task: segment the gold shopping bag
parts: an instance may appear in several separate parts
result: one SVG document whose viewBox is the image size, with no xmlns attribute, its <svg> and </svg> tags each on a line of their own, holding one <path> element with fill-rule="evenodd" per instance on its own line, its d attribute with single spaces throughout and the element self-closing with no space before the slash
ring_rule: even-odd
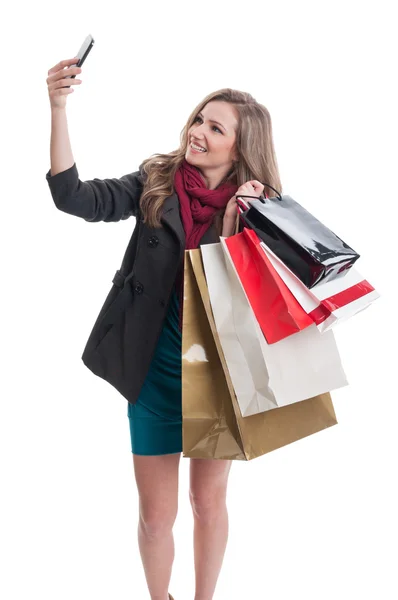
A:
<svg viewBox="0 0 398 600">
<path fill-rule="evenodd" d="M 330 394 L 326 393 L 297 403 L 246 417 L 242 417 L 220 343 L 213 318 L 201 256 L 201 250 L 185 251 L 182 350 L 182 405 L 183 427 L 183 457 L 242 460 L 250 460 L 337 424 L 336 417 Z"/>
</svg>

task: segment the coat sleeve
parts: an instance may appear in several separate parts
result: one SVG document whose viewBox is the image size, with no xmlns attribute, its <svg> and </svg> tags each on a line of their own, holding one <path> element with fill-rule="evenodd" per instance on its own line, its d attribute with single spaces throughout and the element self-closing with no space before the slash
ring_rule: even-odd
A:
<svg viewBox="0 0 398 600">
<path fill-rule="evenodd" d="M 131 216 L 137 217 L 140 209 L 139 202 L 143 187 L 143 174 L 141 170 L 125 175 L 120 178 L 100 179 L 96 178 L 92 180 L 80 181 L 76 163 L 72 167 L 51 177 L 51 169 L 47 172 L 46 177 L 54 203 L 58 209 L 69 214 L 80 217 L 90 222 L 104 221 L 109 222 L 124 220 Z"/>
</svg>

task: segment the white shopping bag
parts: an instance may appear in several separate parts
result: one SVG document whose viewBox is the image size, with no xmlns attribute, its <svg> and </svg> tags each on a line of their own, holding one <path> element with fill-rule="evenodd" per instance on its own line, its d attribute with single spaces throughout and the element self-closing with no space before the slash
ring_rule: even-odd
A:
<svg viewBox="0 0 398 600">
<path fill-rule="evenodd" d="M 204 268 L 215 322 L 226 361 L 242 415 L 248 416 L 304 400 L 344 386 L 348 383 L 343 369 L 333 333 L 321 334 L 315 325 L 270 345 L 266 341 L 249 303 L 225 244 L 224 238 L 220 238 L 221 244 L 208 244 L 201 246 Z"/>
<path fill-rule="evenodd" d="M 353 267 L 346 271 L 343 276 L 330 281 L 321 282 L 310 289 L 292 272 L 280 258 L 276 256 L 263 241 L 260 245 L 275 269 L 302 307 L 313 320 L 320 332 L 326 332 L 338 323 L 349 318 L 367 307 L 378 298 L 379 294 L 367 280 Z"/>
<path fill-rule="evenodd" d="M 235 303 L 235 311 L 232 304 L 232 296 L 233 292 L 231 288 L 221 243 L 201 245 L 201 252 L 213 315 L 226 361 L 242 415 L 247 416 L 278 407 L 273 393 L 269 387 L 269 378 L 267 368 L 262 353 L 260 342 L 257 336 L 257 321 L 248 303 Z M 236 319 L 243 325 L 239 329 L 240 337 L 235 326 Z"/>
</svg>

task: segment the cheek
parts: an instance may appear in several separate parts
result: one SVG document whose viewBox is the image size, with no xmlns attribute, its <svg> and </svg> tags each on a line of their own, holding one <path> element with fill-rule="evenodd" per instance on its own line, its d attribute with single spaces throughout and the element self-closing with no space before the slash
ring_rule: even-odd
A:
<svg viewBox="0 0 398 600">
<path fill-rule="evenodd" d="M 219 150 L 217 151 L 222 152 L 226 154 L 230 154 L 232 150 L 233 144 L 232 144 L 228 141 L 224 139 L 218 139 L 213 141 L 213 148 Z"/>
</svg>

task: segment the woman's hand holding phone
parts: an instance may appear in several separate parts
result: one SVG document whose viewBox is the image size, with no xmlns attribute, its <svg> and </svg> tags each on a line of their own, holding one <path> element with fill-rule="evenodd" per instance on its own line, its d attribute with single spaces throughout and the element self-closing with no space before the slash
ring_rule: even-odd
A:
<svg viewBox="0 0 398 600">
<path fill-rule="evenodd" d="M 67 95 L 73 93 L 74 89 L 72 85 L 80 85 L 83 81 L 74 77 L 82 71 L 81 67 L 73 66 L 77 64 L 80 58 L 74 57 L 74 58 L 63 60 L 58 63 L 48 71 L 48 77 L 46 81 L 47 82 L 51 108 L 54 109 L 62 109 L 66 107 Z M 68 78 L 67 82 L 71 86 L 65 86 L 65 78 Z"/>
</svg>

